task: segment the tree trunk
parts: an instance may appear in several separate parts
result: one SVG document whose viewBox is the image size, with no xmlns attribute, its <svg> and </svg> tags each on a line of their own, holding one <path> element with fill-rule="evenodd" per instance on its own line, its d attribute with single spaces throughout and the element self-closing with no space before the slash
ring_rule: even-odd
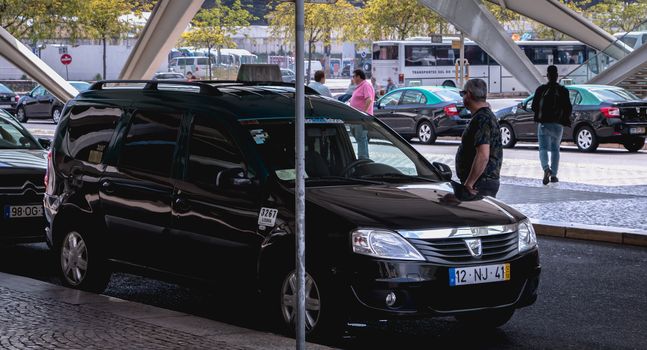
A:
<svg viewBox="0 0 647 350">
<path fill-rule="evenodd" d="M 208 46 L 207 62 L 208 64 L 208 72 L 209 80 L 212 80 L 212 76 L 211 61 L 211 46 Z"/>
<path fill-rule="evenodd" d="M 107 80 L 106 71 L 107 66 L 106 63 L 106 57 L 107 45 L 107 41 L 105 37 L 102 39 L 103 45 L 103 74 L 102 78 L 103 80 Z"/>
<path fill-rule="evenodd" d="M 310 79 L 312 66 L 311 67 L 312 57 L 312 53 L 314 41 L 309 41 L 308 44 L 308 68 L 306 74 L 306 83 L 308 84 L 310 83 Z"/>
</svg>

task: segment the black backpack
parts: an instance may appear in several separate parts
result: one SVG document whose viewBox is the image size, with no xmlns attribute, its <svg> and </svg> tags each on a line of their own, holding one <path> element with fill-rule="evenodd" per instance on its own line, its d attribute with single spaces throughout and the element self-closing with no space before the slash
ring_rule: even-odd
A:
<svg viewBox="0 0 647 350">
<path fill-rule="evenodd" d="M 560 103 L 559 90 L 560 86 L 556 84 L 547 84 L 539 102 L 538 121 L 544 123 L 559 123 L 563 121 L 562 115 L 564 112 L 562 105 Z"/>
</svg>

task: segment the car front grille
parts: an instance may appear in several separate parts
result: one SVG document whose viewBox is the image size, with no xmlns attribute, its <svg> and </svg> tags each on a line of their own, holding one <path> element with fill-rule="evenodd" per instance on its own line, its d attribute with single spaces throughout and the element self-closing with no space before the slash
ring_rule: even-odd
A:
<svg viewBox="0 0 647 350">
<path fill-rule="evenodd" d="M 473 237 L 481 239 L 482 249 L 482 255 L 479 257 L 473 257 L 468 249 L 464 238 L 423 239 L 408 239 L 429 262 L 452 266 L 486 262 L 506 260 L 514 256 L 518 253 L 518 234 L 516 231 L 511 233 Z"/>
</svg>

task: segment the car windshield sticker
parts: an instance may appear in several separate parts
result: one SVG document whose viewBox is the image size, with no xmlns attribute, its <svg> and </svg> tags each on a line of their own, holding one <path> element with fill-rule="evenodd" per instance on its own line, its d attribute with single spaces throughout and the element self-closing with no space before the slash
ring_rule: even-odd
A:
<svg viewBox="0 0 647 350">
<path fill-rule="evenodd" d="M 306 118 L 305 121 L 306 124 L 344 124 L 344 121 L 340 119 L 336 118 L 318 117 L 316 118 Z"/>
<path fill-rule="evenodd" d="M 279 210 L 270 208 L 262 207 L 260 210 L 258 221 L 258 225 L 261 226 L 266 226 L 273 227 L 275 224 L 278 212 L 278 211 Z"/>
<path fill-rule="evenodd" d="M 264 144 L 267 140 L 269 137 L 268 133 L 266 132 L 262 129 L 251 129 L 250 132 L 256 144 Z"/>
</svg>

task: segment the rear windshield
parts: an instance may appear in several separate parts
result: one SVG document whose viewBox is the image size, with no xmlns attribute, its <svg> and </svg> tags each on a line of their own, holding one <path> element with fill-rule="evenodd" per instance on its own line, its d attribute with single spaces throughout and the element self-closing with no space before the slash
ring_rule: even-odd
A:
<svg viewBox="0 0 647 350">
<path fill-rule="evenodd" d="M 5 86 L 6 85 L 1 84 L 0 85 L 0 93 L 12 93 L 14 92 Z"/>
<path fill-rule="evenodd" d="M 641 100 L 637 96 L 630 92 L 626 90 L 622 89 L 596 89 L 590 91 L 602 101 L 626 101 Z"/>
<path fill-rule="evenodd" d="M 438 91 L 434 91 L 433 93 L 439 97 L 444 101 L 460 101 L 463 99 L 462 98 L 458 92 L 451 90 L 442 90 Z"/>
</svg>

